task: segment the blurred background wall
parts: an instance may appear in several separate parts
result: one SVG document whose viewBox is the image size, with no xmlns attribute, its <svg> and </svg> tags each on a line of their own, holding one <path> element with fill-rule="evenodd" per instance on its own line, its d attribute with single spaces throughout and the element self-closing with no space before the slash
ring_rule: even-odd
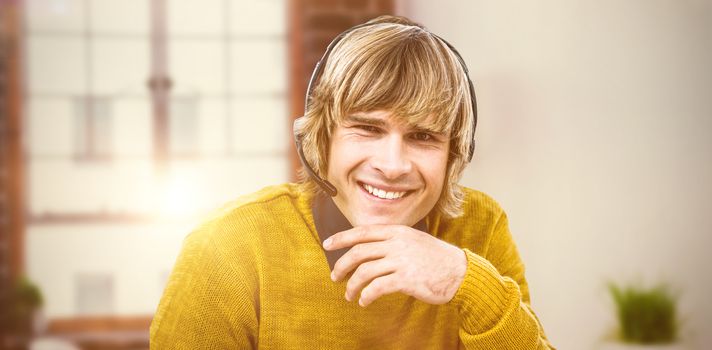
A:
<svg viewBox="0 0 712 350">
<path fill-rule="evenodd" d="M 19 78 L 12 93 L 4 93 L 3 125 L 18 125 L 19 135 L 2 128 L 2 149 L 10 155 L 12 140 L 21 140 L 19 168 L 6 174 L 22 175 L 3 194 L 23 193 L 20 199 L 5 202 L 15 213 L 0 239 L 6 250 L 4 266 L 26 275 L 42 290 L 49 330 L 87 348 L 145 347 L 147 327 L 184 236 L 209 212 L 232 199 L 266 185 L 292 180 L 298 163 L 291 147 L 291 119 L 302 114 L 307 77 L 329 41 L 340 31 L 380 14 L 395 13 L 410 17 L 447 39 L 463 54 L 476 86 L 480 113 L 477 154 L 461 183 L 493 195 L 508 212 L 511 228 L 526 265 L 534 307 L 553 343 L 563 349 L 593 349 L 614 324 L 613 309 L 605 287 L 607 281 L 669 282 L 682 291 L 680 310 L 685 320 L 684 334 L 691 349 L 712 342 L 712 305 L 707 302 L 712 278 L 705 270 L 712 223 L 712 68 L 712 2 L 707 0 L 535 1 L 245 0 L 34 0 L 2 2 L 2 10 L 19 9 L 17 26 L 3 26 L 4 37 L 17 39 L 18 51 L 3 45 L 3 63 Z"/>
<path fill-rule="evenodd" d="M 56 329 L 65 329 L 90 337 L 84 330 L 113 330 L 102 323 L 127 323 L 123 338 L 145 339 L 145 332 L 183 238 L 204 212 L 226 201 L 270 183 L 288 180 L 286 112 L 286 18 L 284 1 L 172 1 L 48 0 L 23 2 L 24 72 L 24 138 L 26 169 L 26 189 L 25 272 L 39 286 L 45 297 L 44 313 Z"/>
<path fill-rule="evenodd" d="M 706 270 L 710 262 L 708 248 L 712 242 L 712 5 L 710 1 L 634 0 L 570 1 L 425 1 L 401 1 L 398 10 L 447 38 L 464 55 L 476 84 L 480 121 L 477 132 L 478 151 L 462 182 L 493 195 L 509 214 L 511 228 L 523 256 L 532 293 L 532 303 L 554 344 L 563 349 L 590 349 L 614 324 L 612 304 L 605 286 L 609 280 L 650 285 L 666 281 L 681 290 L 680 312 L 685 321 L 683 328 L 692 348 L 703 349 L 712 344 L 711 274 Z"/>
<path fill-rule="evenodd" d="M 122 315 L 149 313 L 154 308 L 180 242 L 195 214 L 265 184 L 287 180 L 286 84 L 285 3 L 281 1 L 153 1 L 51 0 L 26 2 L 26 132 L 28 189 L 27 271 L 47 293 L 47 316 L 54 317 L 108 313 Z M 170 93 L 167 101 L 158 100 L 155 89 L 165 82 Z"/>
</svg>

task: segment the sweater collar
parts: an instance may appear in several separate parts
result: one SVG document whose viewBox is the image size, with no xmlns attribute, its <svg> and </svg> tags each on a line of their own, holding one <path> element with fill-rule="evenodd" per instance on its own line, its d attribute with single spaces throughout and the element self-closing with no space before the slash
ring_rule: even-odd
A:
<svg viewBox="0 0 712 350">
<path fill-rule="evenodd" d="M 343 231 L 354 228 L 336 205 L 331 197 L 325 194 L 321 193 L 315 196 L 312 205 L 312 213 L 314 220 L 314 224 L 321 243 L 334 234 Z M 333 270 L 336 261 L 350 249 L 348 247 L 334 251 L 324 251 L 331 270 Z M 428 232 L 425 217 L 411 227 L 421 231 Z"/>
</svg>

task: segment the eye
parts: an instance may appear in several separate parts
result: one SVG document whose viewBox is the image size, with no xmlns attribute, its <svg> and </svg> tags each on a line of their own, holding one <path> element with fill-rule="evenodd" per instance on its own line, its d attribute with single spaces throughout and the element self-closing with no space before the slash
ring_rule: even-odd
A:
<svg viewBox="0 0 712 350">
<path fill-rule="evenodd" d="M 431 134 L 424 132 L 417 132 L 412 134 L 412 138 L 418 141 L 422 141 L 424 142 L 433 140 L 433 136 Z"/>
<path fill-rule="evenodd" d="M 379 129 L 376 127 L 369 125 L 355 125 L 354 127 L 370 133 L 375 133 L 379 132 Z"/>
</svg>

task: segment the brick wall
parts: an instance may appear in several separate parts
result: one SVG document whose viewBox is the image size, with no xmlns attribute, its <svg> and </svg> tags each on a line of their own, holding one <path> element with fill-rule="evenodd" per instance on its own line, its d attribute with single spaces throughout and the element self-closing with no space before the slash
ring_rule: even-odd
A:
<svg viewBox="0 0 712 350">
<path fill-rule="evenodd" d="M 21 236 L 22 220 L 21 192 L 22 188 L 21 138 L 20 108 L 21 104 L 20 67 L 20 35 L 19 10 L 20 6 L 18 1 L 0 0 L 0 278 L 6 275 L 17 276 L 22 269 L 21 248 L 20 240 Z"/>
<path fill-rule="evenodd" d="M 290 114 L 295 118 L 303 115 L 305 93 L 309 78 L 316 64 L 333 38 L 346 29 L 381 15 L 394 13 L 394 0 L 289 0 L 288 48 L 289 52 L 289 76 Z M 296 179 L 296 171 L 302 165 L 292 145 L 291 154 L 292 181 Z M 292 118 L 289 122 L 290 138 L 292 127 Z"/>
<path fill-rule="evenodd" d="M 6 134 L 7 125 L 6 100 L 5 102 L 7 74 L 6 72 L 7 60 L 5 37 L 2 22 L 2 17 L 3 5 L 0 3 L 0 346 L 6 342 L 7 332 L 5 325 L 6 316 L 3 310 L 7 310 L 9 307 L 8 295 L 10 282 L 9 269 L 9 231 L 6 226 L 8 218 L 8 199 L 9 195 L 6 181 L 7 177 L 6 154 Z"/>
<path fill-rule="evenodd" d="M 19 1 L 0 0 L 0 320 L 5 319 L 3 311 L 9 309 L 8 300 L 8 293 L 13 280 L 22 273 L 23 232 L 22 181 L 20 110 L 21 100 L 19 45 L 20 47 Z M 7 329 L 0 329 L 0 348 L 4 348 L 7 343 Z"/>
</svg>

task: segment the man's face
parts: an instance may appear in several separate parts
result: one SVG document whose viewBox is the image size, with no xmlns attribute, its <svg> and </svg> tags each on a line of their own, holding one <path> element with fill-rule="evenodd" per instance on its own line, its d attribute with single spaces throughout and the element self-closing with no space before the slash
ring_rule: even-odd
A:
<svg viewBox="0 0 712 350">
<path fill-rule="evenodd" d="M 347 116 L 342 124 L 336 127 L 331 139 L 328 163 L 327 180 L 333 184 L 338 191 L 338 195 L 333 198 L 337 206 L 353 226 L 377 224 L 398 224 L 412 226 L 428 214 L 439 199 L 444 183 L 449 150 L 449 135 L 421 129 L 413 125 L 407 125 L 393 117 L 389 111 L 378 111 L 354 113 Z"/>
</svg>

